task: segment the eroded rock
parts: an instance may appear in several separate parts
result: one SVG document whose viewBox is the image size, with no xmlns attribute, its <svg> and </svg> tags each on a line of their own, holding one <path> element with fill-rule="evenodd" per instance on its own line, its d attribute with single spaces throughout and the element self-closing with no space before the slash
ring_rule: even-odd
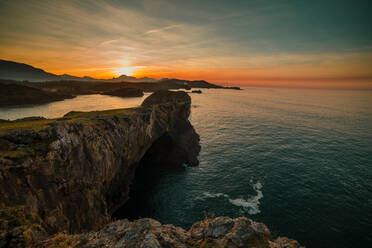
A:
<svg viewBox="0 0 372 248">
<path fill-rule="evenodd" d="M 122 220 L 111 223 L 99 231 L 76 235 L 57 235 L 54 237 L 38 244 L 41 247 L 56 247 L 67 242 L 77 245 L 75 247 L 120 247 L 167 248 L 182 248 L 205 247 L 246 248 L 255 247 L 260 248 L 264 247 L 269 248 L 300 248 L 298 242 L 287 238 L 279 238 L 274 241 L 269 233 L 264 233 L 256 231 L 252 226 L 253 222 L 245 217 L 233 219 L 226 217 L 219 217 L 215 218 L 209 218 L 194 224 L 188 232 L 183 229 L 172 225 L 162 225 L 158 222 L 152 219 L 141 219 L 131 222 L 127 220 Z M 265 226 L 264 230 L 269 230 Z M 260 226 L 264 226 L 261 222 Z"/>
<path fill-rule="evenodd" d="M 109 222 L 111 214 L 129 199 L 129 188 L 138 163 L 156 140 L 166 134 L 176 146 L 176 154 L 171 154 L 164 148 L 156 159 L 172 162 L 198 165 L 197 156 L 200 150 L 199 138 L 188 119 L 190 112 L 190 98 L 185 92 L 160 92 L 150 96 L 152 104 L 145 104 L 140 108 L 87 112 L 73 112 L 58 120 L 38 119 L 26 119 L 22 121 L 2 123 L 0 127 L 0 200 L 2 215 L 0 219 L 7 219 L 13 208 L 23 208 L 26 215 L 37 216 L 33 224 L 38 225 L 49 235 L 59 232 L 76 233 L 100 228 Z M 25 229 L 22 233 L 30 229 L 20 217 L 20 221 L 11 226 L 2 226 L 1 234 L 7 237 L 8 243 L 12 242 L 15 230 L 19 227 Z M 25 236 L 25 244 L 32 241 Z M 173 161 L 168 158 L 178 159 Z"/>
<path fill-rule="evenodd" d="M 111 214 L 128 200 L 130 187 L 136 169 L 142 160 L 173 165 L 198 165 L 197 156 L 200 150 L 199 137 L 188 120 L 190 113 L 191 99 L 185 92 L 159 91 L 147 98 L 140 108 L 87 112 L 72 112 L 60 119 L 55 120 L 41 119 L 26 119 L 15 122 L 1 122 L 0 130 L 0 247 L 141 247 L 145 248 L 222 247 L 246 247 L 299 248 L 298 242 L 285 238 L 273 240 L 267 227 L 263 224 L 253 222 L 244 217 L 233 219 L 226 217 L 209 218 L 194 224 L 189 231 L 170 225 L 164 225 L 153 219 L 139 219 L 135 221 L 122 220 L 111 222 Z M 168 149 L 169 143 L 173 149 Z"/>
</svg>

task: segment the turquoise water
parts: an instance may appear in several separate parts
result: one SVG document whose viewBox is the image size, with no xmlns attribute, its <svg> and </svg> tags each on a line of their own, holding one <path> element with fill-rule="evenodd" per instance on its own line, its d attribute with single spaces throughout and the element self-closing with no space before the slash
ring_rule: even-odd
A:
<svg viewBox="0 0 372 248">
<path fill-rule="evenodd" d="M 204 217 L 204 211 L 232 217 L 245 216 L 266 223 L 274 234 L 291 237 L 298 240 L 307 247 L 369 247 L 372 240 L 372 91 L 344 91 L 248 88 L 242 91 L 222 90 L 204 90 L 202 95 L 193 94 L 191 121 L 201 138 L 200 166 L 173 171 L 165 170 L 158 173 L 137 211 L 138 216 L 155 218 L 164 223 L 169 223 L 189 228 L 192 223 Z"/>
<path fill-rule="evenodd" d="M 298 240 L 308 247 L 369 247 L 372 241 L 372 91 L 312 90 L 256 88 L 247 88 L 242 91 L 228 90 L 203 90 L 203 94 L 192 94 L 192 108 L 191 121 L 201 138 L 200 167 L 170 170 L 161 170 L 153 175 L 152 185 L 142 197 L 135 216 L 152 217 L 164 223 L 169 223 L 189 228 L 193 222 L 203 219 L 206 212 L 235 217 L 244 215 L 254 220 L 266 223 L 275 235 L 287 236 Z M 29 107 L 5 108 L 0 109 L 0 118 L 12 119 L 35 115 L 50 117 L 58 117 L 72 110 L 91 110 L 138 106 L 143 98 L 126 99 L 108 96 L 90 95 L 48 104 Z"/>
</svg>

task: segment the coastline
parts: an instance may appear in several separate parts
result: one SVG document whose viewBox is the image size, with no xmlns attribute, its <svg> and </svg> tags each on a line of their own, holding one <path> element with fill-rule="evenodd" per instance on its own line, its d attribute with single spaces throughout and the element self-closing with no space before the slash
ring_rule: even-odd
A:
<svg viewBox="0 0 372 248">
<path fill-rule="evenodd" d="M 1 167 L 0 185 L 2 210 L 1 215 L 3 247 L 15 245 L 22 246 L 36 246 L 37 243 L 61 232 L 78 233 L 100 229 L 111 221 L 110 214 L 128 199 L 129 187 L 137 165 L 142 162 L 148 165 L 163 163 L 181 166 L 185 163 L 194 166 L 198 164 L 197 155 L 200 151 L 199 138 L 189 121 L 191 98 L 185 92 L 176 92 L 160 91 L 147 98 L 140 108 L 89 112 L 71 112 L 63 118 L 54 120 L 42 119 L 27 120 L 2 124 L 0 157 Z M 227 234 L 232 232 L 235 225 L 228 219 L 230 229 L 219 237 L 226 241 Z M 243 238 L 248 232 L 250 224 L 248 223 L 239 237 Z M 272 240 L 268 235 L 265 244 Z M 207 223 L 216 223 L 214 219 Z M 201 241 L 208 236 L 202 236 Z M 169 150 L 169 145 L 174 148 Z"/>
</svg>

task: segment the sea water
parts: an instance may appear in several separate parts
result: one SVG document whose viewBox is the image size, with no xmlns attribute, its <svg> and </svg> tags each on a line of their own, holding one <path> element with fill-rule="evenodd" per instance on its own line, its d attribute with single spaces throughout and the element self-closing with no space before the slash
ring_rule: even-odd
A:
<svg viewBox="0 0 372 248">
<path fill-rule="evenodd" d="M 166 169 L 159 171 L 145 195 L 137 203 L 137 212 L 135 217 L 152 217 L 164 223 L 168 223 L 188 228 L 195 222 L 211 214 L 234 217 L 246 216 L 256 221 L 264 222 L 275 235 L 286 236 L 297 240 L 307 247 L 369 247 L 372 242 L 372 91 L 247 88 L 241 91 L 227 90 L 203 90 L 202 94 L 192 94 L 191 122 L 201 138 L 200 166 L 177 170 Z"/>
</svg>

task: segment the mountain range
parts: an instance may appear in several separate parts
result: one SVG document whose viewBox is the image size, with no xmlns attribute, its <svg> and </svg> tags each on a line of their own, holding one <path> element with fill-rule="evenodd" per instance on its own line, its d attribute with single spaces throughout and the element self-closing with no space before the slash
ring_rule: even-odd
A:
<svg viewBox="0 0 372 248">
<path fill-rule="evenodd" d="M 58 81 L 62 80 L 67 81 L 91 81 L 114 82 L 156 82 L 159 80 L 155 79 L 146 77 L 140 78 L 133 77 L 125 75 L 110 79 L 98 79 L 86 76 L 82 77 L 73 76 L 68 74 L 58 75 L 44 71 L 43 69 L 33 67 L 33 66 L 22 63 L 4 60 L 0 60 L 0 79 L 4 79 L 20 81 L 38 82 L 43 81 Z"/>
</svg>

